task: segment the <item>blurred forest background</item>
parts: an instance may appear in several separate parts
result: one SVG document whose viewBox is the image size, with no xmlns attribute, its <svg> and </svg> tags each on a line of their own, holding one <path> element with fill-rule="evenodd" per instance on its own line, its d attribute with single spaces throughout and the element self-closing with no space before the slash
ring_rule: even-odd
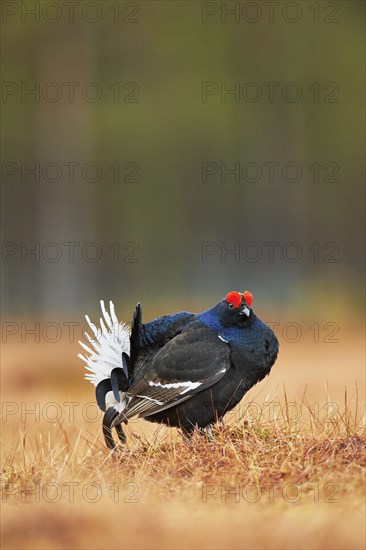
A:
<svg viewBox="0 0 366 550">
<path fill-rule="evenodd" d="M 364 2 L 354 1 L 328 3 L 299 2 L 301 18 L 284 2 L 276 9 L 272 23 L 264 4 L 247 10 L 244 2 L 225 3 L 240 11 L 235 16 L 223 13 L 223 3 L 190 1 L 96 3 L 98 10 L 81 1 L 71 18 L 61 1 L 59 11 L 52 2 L 23 2 L 31 12 L 38 3 L 38 16 L 22 12 L 20 2 L 4 2 L 2 42 L 2 209 L 3 237 L 2 260 L 2 309 L 7 318 L 63 316 L 97 309 L 99 297 L 127 307 L 126 316 L 138 300 L 152 313 L 163 314 L 169 310 L 208 307 L 232 289 L 251 290 L 264 311 L 295 311 L 353 315 L 361 312 L 363 300 L 363 185 L 364 67 L 362 63 Z M 237 182 L 230 173 L 220 181 L 220 163 L 230 170 L 236 162 L 243 170 Z M 240 98 L 219 92 L 234 88 L 240 82 Z M 272 100 L 267 82 L 277 82 Z M 241 257 L 224 252 L 239 246 Z M 271 261 L 267 243 L 276 243 Z M 206 162 L 213 174 L 203 178 Z M 271 179 L 268 163 L 277 163 Z M 211 94 L 205 96 L 206 82 L 211 82 Z M 36 256 L 25 252 L 39 246 Z M 300 88 L 301 98 L 291 100 Z"/>
</svg>

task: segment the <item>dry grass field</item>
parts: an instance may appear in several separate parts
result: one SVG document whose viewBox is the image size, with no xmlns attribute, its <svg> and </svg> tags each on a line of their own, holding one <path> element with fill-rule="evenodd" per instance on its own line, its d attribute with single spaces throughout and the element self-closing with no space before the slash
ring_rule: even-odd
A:
<svg viewBox="0 0 366 550">
<path fill-rule="evenodd" d="M 347 333 L 341 332 L 337 343 L 314 342 L 313 334 L 308 330 L 296 344 L 282 341 L 280 355 L 271 375 L 251 390 L 237 409 L 227 415 L 225 425 L 215 428 L 212 441 L 196 433 L 191 441 L 184 440 L 179 432 L 142 421 L 131 422 L 127 427 L 128 447 L 114 456 L 105 449 L 100 428 L 101 417 L 93 403 L 93 387 L 83 380 L 83 364 L 76 358 L 77 344 L 7 343 L 2 350 L 2 468 L 1 544 L 4 549 L 109 549 L 115 548 L 210 549 L 239 548 L 254 549 L 360 549 L 365 547 L 365 468 L 366 464 L 364 351 L 362 332 L 351 326 Z"/>
</svg>

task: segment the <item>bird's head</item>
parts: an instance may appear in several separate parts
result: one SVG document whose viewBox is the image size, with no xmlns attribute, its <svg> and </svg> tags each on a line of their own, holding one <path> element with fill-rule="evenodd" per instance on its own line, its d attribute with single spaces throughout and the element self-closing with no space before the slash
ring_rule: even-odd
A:
<svg viewBox="0 0 366 550">
<path fill-rule="evenodd" d="M 217 307 L 219 316 L 220 316 L 222 325 L 227 327 L 234 326 L 245 326 L 252 312 L 252 305 L 253 299 L 252 294 L 248 291 L 241 293 L 236 291 L 232 291 L 227 294 L 224 300 L 219 303 Z"/>
</svg>

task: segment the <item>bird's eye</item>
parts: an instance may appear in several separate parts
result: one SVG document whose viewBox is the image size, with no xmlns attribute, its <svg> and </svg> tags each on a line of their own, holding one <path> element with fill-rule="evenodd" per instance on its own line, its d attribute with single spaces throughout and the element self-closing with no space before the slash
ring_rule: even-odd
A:
<svg viewBox="0 0 366 550">
<path fill-rule="evenodd" d="M 229 303 L 229 308 L 232 309 L 234 308 L 234 305 L 231 303 Z"/>
</svg>

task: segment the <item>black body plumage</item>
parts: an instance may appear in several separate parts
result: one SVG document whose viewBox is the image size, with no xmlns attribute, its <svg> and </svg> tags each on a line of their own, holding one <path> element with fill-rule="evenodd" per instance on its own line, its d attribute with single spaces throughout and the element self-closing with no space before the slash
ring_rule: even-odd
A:
<svg viewBox="0 0 366 550">
<path fill-rule="evenodd" d="M 233 292 L 211 309 L 198 315 L 187 312 L 183 312 L 158 318 L 143 325 L 140 303 L 135 309 L 130 340 L 130 357 L 121 358 L 121 367 L 113 369 L 109 383 L 104 381 L 97 397 L 100 405 L 102 390 L 112 390 L 118 402 L 118 410 L 111 407 L 107 410 L 103 428 L 107 446 L 114 447 L 110 432 L 112 427 L 118 428 L 118 435 L 121 441 L 125 440 L 121 424 L 136 415 L 150 421 L 178 427 L 189 433 L 196 427 L 205 428 L 220 419 L 238 403 L 252 386 L 268 375 L 277 357 L 279 346 L 278 341 L 272 330 L 255 315 L 251 307 L 251 295 Z"/>
</svg>

